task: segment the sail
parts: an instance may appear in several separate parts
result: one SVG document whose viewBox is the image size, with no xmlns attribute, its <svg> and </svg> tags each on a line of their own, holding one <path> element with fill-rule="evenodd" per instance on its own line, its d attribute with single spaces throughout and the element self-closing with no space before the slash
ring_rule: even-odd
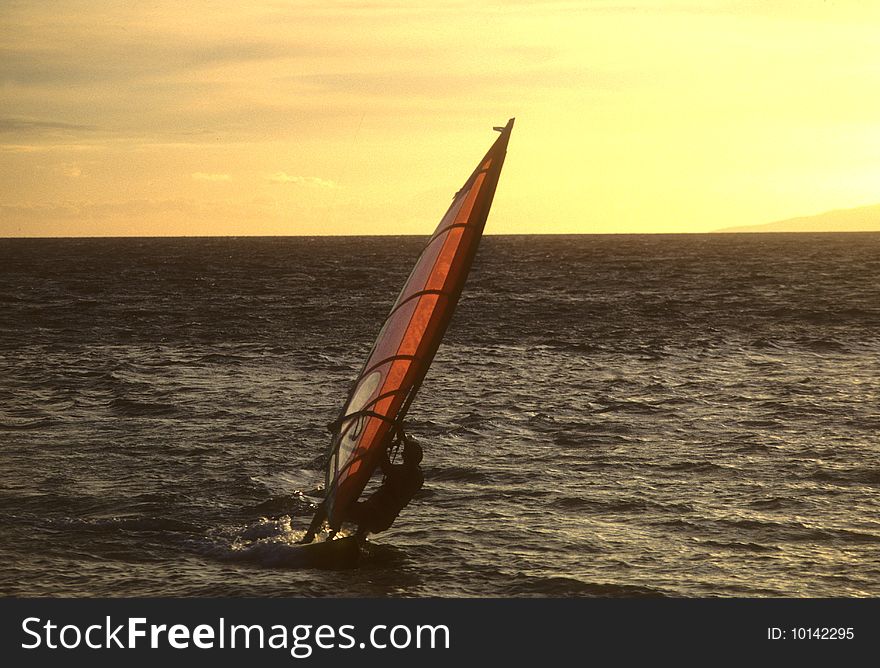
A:
<svg viewBox="0 0 880 668">
<path fill-rule="evenodd" d="M 496 128 L 501 134 L 456 195 L 432 236 L 423 249 L 389 314 L 360 373 L 356 379 L 338 418 L 333 424 L 333 435 L 327 464 L 324 509 L 331 528 L 339 529 L 349 505 L 356 501 L 372 475 L 426 374 L 449 323 L 473 261 L 496 189 L 514 119 L 503 128 Z"/>
</svg>

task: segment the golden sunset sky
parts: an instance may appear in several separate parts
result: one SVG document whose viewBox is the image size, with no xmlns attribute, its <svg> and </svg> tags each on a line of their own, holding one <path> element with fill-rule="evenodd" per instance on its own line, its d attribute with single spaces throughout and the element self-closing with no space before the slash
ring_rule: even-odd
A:
<svg viewBox="0 0 880 668">
<path fill-rule="evenodd" d="M 6 0 L 0 5 L 2 104 L 0 111 L 0 236 L 429 234 L 468 174 L 496 136 L 490 127 L 517 118 L 487 233 L 698 232 L 880 203 L 880 3 L 852 0 L 665 2 L 647 0 L 564 2 L 385 1 L 381 2 Z"/>
</svg>

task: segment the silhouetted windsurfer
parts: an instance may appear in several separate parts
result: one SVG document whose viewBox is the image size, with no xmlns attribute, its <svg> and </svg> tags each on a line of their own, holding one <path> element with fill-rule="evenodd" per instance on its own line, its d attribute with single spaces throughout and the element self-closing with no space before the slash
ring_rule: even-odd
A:
<svg viewBox="0 0 880 668">
<path fill-rule="evenodd" d="M 394 464 L 390 461 L 389 450 L 385 450 L 381 464 L 381 469 L 384 475 L 382 483 L 366 500 L 353 503 L 346 513 L 345 521 L 354 523 L 358 525 L 356 536 L 363 538 L 369 533 L 377 533 L 390 528 L 402 509 L 408 504 L 423 485 L 424 479 L 420 466 L 423 456 L 422 448 L 412 439 L 402 436 L 403 445 L 402 464 Z M 316 533 L 326 520 L 326 512 L 322 504 L 316 513 L 308 530 L 300 542 L 309 543 L 313 541 Z M 335 535 L 335 531 L 331 531 L 330 538 Z"/>
<path fill-rule="evenodd" d="M 505 126 L 498 128 L 501 133 L 456 194 L 430 239 L 424 247 L 382 326 L 359 374 L 351 384 L 346 399 L 330 429 L 332 436 L 325 467 L 325 497 L 302 541 L 310 543 L 326 521 L 336 531 L 346 522 L 357 523 L 359 537 L 388 529 L 403 508 L 422 486 L 423 478 L 419 465 L 421 449 L 402 435 L 402 425 L 448 327 L 474 260 L 500 176 L 514 121 L 512 117 Z M 366 500 L 358 502 L 381 459 L 385 478 L 381 486 Z M 386 449 L 397 444 L 403 444 L 403 463 L 395 467 L 387 458 Z M 358 544 L 356 539 L 343 545 Z"/>
<path fill-rule="evenodd" d="M 381 467 L 384 477 L 381 486 L 365 500 L 354 503 L 347 512 L 347 520 L 358 525 L 357 535 L 363 537 L 370 533 L 377 533 L 388 529 L 402 510 L 422 487 L 424 479 L 420 466 L 423 456 L 422 448 L 414 441 L 404 436 L 402 460 L 402 464 L 392 464 L 386 450 L 382 460 Z"/>
</svg>

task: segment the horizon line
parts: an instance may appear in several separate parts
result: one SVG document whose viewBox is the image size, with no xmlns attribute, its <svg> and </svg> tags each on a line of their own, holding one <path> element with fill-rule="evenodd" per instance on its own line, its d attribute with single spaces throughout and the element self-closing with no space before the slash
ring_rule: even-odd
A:
<svg viewBox="0 0 880 668">
<path fill-rule="evenodd" d="M 402 237 L 423 238 L 429 237 L 431 234 L 402 234 L 266 234 L 212 235 L 107 235 L 50 236 L 46 235 L 20 236 L 0 236 L 0 240 L 43 240 L 52 239 L 63 240 L 86 239 L 212 239 L 271 238 L 398 238 Z M 573 232 L 531 233 L 527 232 L 505 233 L 485 233 L 483 237 L 554 236 L 702 236 L 708 235 L 729 236 L 741 235 L 854 234 L 880 234 L 879 230 L 818 230 L 786 231 L 735 231 L 717 230 L 702 232 Z"/>
</svg>

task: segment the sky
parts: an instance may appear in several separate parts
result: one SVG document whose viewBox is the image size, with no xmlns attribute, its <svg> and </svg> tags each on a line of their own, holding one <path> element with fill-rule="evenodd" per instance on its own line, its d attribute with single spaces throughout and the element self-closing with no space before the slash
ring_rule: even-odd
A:
<svg viewBox="0 0 880 668">
<path fill-rule="evenodd" d="M 354 2 L 204 1 L 4 0 L 0 8 L 0 236 L 79 236 L 429 234 L 493 138 L 492 127 L 517 117 L 487 234 L 700 232 L 880 203 L 880 3 L 845 0 L 660 2 L 656 0 L 557 2 L 515 1 Z"/>
</svg>

